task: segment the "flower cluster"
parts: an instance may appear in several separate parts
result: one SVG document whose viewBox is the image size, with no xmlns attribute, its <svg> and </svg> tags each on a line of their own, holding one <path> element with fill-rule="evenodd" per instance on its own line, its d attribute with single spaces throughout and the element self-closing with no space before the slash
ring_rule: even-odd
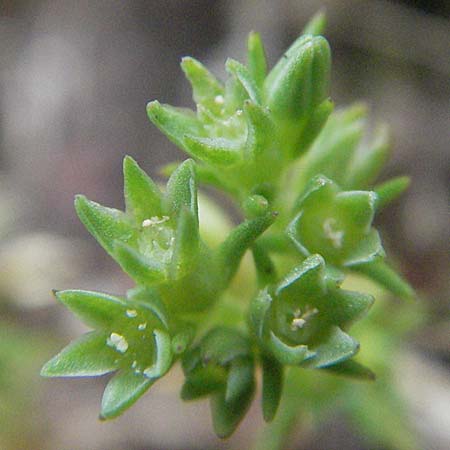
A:
<svg viewBox="0 0 450 450">
<path fill-rule="evenodd" d="M 388 153 L 387 135 L 383 128 L 369 144 L 362 144 L 365 111 L 360 105 L 333 113 L 333 104 L 327 97 L 331 50 L 322 35 L 323 19 L 315 18 L 269 73 L 260 36 L 249 34 L 247 66 L 231 59 L 225 65 L 230 78 L 222 84 L 199 61 L 184 57 L 181 66 L 193 88 L 196 112 L 152 102 L 148 106 L 149 117 L 173 142 L 194 158 L 165 168 L 170 177 L 164 192 L 127 156 L 124 162 L 125 212 L 107 208 L 78 195 L 75 206 L 82 223 L 137 285 L 123 297 L 75 290 L 55 292 L 58 299 L 94 330 L 65 348 L 42 368 L 44 376 L 95 376 L 117 371 L 104 390 L 101 418 L 113 418 L 125 410 L 180 359 L 186 379 L 180 392 L 184 401 L 210 396 L 214 428 L 219 437 L 230 436 L 246 413 L 256 388 L 255 371 L 259 364 L 263 373 L 263 414 L 266 421 L 274 419 L 283 390 L 284 368 L 317 369 L 365 379 L 373 379 L 373 373 L 353 359 L 360 345 L 349 333 L 350 326 L 365 315 L 375 300 L 371 295 L 344 289 L 342 284 L 349 271 L 361 272 L 401 297 L 414 295 L 406 282 L 387 264 L 379 235 L 373 226 L 374 214 L 405 190 L 409 180 L 401 177 L 373 186 Z M 217 245 L 208 244 L 202 237 L 197 198 L 197 183 L 212 185 L 229 195 L 242 214 L 242 221 L 224 237 L 217 231 Z M 246 251 L 252 250 L 257 281 L 250 295 L 246 294 L 253 278 L 246 279 L 240 290 L 231 286 Z"/>
</svg>

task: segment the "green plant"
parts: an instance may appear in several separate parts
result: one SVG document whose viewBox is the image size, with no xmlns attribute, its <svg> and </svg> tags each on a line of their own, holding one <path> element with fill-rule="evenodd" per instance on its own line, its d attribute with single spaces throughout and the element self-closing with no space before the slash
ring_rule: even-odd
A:
<svg viewBox="0 0 450 450">
<path fill-rule="evenodd" d="M 348 333 L 351 325 L 365 315 L 375 299 L 370 294 L 342 288 L 342 282 L 352 274 L 362 274 L 399 296 L 409 298 L 414 294 L 409 286 L 386 262 L 379 235 L 373 226 L 374 214 L 403 192 L 409 183 L 406 177 L 395 178 L 380 185 L 373 185 L 390 151 L 385 127 L 381 127 L 370 142 L 363 141 L 366 111 L 361 104 L 334 112 L 328 93 L 331 49 L 321 34 L 324 24 L 323 15 L 316 16 L 268 74 L 262 42 L 256 32 L 249 35 L 247 66 L 229 58 L 225 66 L 230 78 L 223 85 L 201 63 L 189 57 L 180 64 L 192 86 L 197 112 L 152 102 L 146 108 L 152 122 L 193 159 L 166 166 L 163 172 L 171 177 L 163 191 L 127 156 L 124 161 L 125 212 L 104 207 L 79 195 L 75 202 L 76 211 L 88 230 L 137 285 L 122 297 L 76 290 L 55 292 L 56 298 L 94 330 L 68 346 L 43 367 L 43 376 L 95 376 L 116 372 L 105 388 L 100 415 L 104 420 L 120 415 L 180 359 L 186 379 L 180 392 L 184 401 L 210 396 L 214 428 L 219 437 L 229 437 L 244 416 L 256 390 L 255 370 L 260 367 L 263 373 L 262 408 L 266 422 L 275 418 L 286 374 L 295 372 L 298 378 L 312 370 L 371 380 L 374 373 L 355 359 L 360 343 Z M 204 229 L 202 222 L 217 214 L 207 208 L 204 216 L 198 213 L 197 184 L 210 185 L 230 196 L 243 220 L 223 236 L 222 227 Z M 241 286 L 252 286 L 251 291 L 232 288 L 246 251 L 252 251 L 255 277 L 248 271 L 241 275 Z"/>
</svg>

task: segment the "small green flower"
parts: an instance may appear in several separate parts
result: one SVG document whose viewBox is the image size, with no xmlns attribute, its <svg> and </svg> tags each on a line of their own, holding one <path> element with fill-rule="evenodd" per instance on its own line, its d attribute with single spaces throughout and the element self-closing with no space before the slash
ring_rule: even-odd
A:
<svg viewBox="0 0 450 450">
<path fill-rule="evenodd" d="M 133 404 L 154 382 L 165 374 L 171 368 L 173 357 L 167 314 L 163 305 L 154 294 L 147 296 L 145 302 L 132 299 L 125 299 L 101 293 L 75 290 L 56 292 L 56 298 L 88 325 L 96 329 L 73 342 L 43 366 L 41 374 L 48 377 L 64 377 L 97 376 L 113 372 L 118 372 L 109 382 L 103 395 L 101 417 L 105 419 L 116 417 Z"/>
<path fill-rule="evenodd" d="M 185 161 L 173 174 L 168 182 L 166 191 L 163 195 L 156 184 L 140 169 L 132 158 L 128 157 L 124 159 L 124 168 L 126 212 L 104 207 L 81 196 L 76 197 L 75 205 L 78 215 L 86 227 L 97 240 L 133 279 L 145 285 L 156 285 L 181 278 L 194 269 L 199 247 L 197 196 L 195 177 L 195 167 L 192 160 Z"/>
<path fill-rule="evenodd" d="M 301 365 L 314 368 L 325 368 L 342 362 L 355 355 L 359 347 L 358 343 L 343 331 L 367 312 L 373 302 L 373 296 L 341 289 L 335 278 L 328 277 L 323 258 L 319 255 L 312 255 L 287 275 L 277 284 L 268 286 L 259 293 L 250 306 L 250 323 L 256 336 L 268 353 L 284 365 Z"/>
<path fill-rule="evenodd" d="M 215 432 L 218 436 L 223 438 L 231 435 L 245 415 L 251 403 L 255 389 L 254 358 L 250 342 L 245 336 L 233 329 L 221 327 L 212 330 L 205 335 L 199 344 L 186 353 L 183 359 L 183 368 L 186 379 L 181 392 L 182 400 L 193 400 L 207 396 L 211 396 L 211 410 Z"/>
<path fill-rule="evenodd" d="M 335 183 L 323 176 L 318 176 L 313 178 L 306 188 L 305 192 L 296 204 L 297 215 L 288 227 L 288 234 L 300 252 L 305 256 L 317 253 L 323 256 L 326 261 L 338 268 L 351 268 L 383 258 L 385 254 L 378 233 L 372 226 L 377 198 L 376 193 L 369 191 L 342 191 Z"/>
</svg>

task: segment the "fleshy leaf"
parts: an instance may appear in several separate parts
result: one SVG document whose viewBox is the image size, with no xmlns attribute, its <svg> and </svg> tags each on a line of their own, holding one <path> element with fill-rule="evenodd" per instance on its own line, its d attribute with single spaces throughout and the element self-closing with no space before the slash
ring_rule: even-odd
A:
<svg viewBox="0 0 450 450">
<path fill-rule="evenodd" d="M 138 165 L 131 156 L 126 156 L 123 163 L 124 181 L 124 193 L 127 212 L 131 212 L 139 225 L 146 219 L 161 215 L 161 202 L 162 194 L 157 186 Z"/>
<path fill-rule="evenodd" d="M 253 390 L 255 382 L 254 375 L 254 366 L 252 361 L 246 358 L 238 358 L 231 362 L 228 374 L 225 396 L 225 401 L 228 403 L 234 403 L 244 396 L 249 390 Z"/>
<path fill-rule="evenodd" d="M 324 11 L 321 10 L 315 14 L 308 22 L 304 28 L 302 32 L 303 35 L 311 34 L 312 35 L 320 35 L 324 32 L 326 25 L 326 17 Z"/>
<path fill-rule="evenodd" d="M 368 368 L 363 365 L 352 359 L 350 359 L 340 363 L 327 367 L 323 369 L 331 373 L 342 376 L 359 380 L 374 381 L 376 377 L 374 373 Z"/>
<path fill-rule="evenodd" d="M 364 264 L 384 258 L 385 254 L 384 250 L 382 246 L 380 237 L 378 233 L 374 228 L 368 234 L 355 248 L 343 263 L 344 266 L 352 268 Z"/>
<path fill-rule="evenodd" d="M 186 147 L 184 141 L 185 134 L 201 135 L 204 133 L 203 126 L 196 116 L 192 111 L 186 109 L 173 107 L 169 105 L 161 104 L 157 100 L 150 102 L 147 106 L 147 113 L 150 120 L 176 145 L 186 150 Z"/>
<path fill-rule="evenodd" d="M 115 258 L 126 273 L 135 280 L 146 285 L 153 285 L 163 282 L 166 278 L 165 268 L 161 264 L 159 261 L 146 257 L 131 247 L 118 241 L 115 244 Z"/>
<path fill-rule="evenodd" d="M 332 327 L 330 331 L 325 338 L 317 347 L 313 349 L 316 353 L 316 356 L 312 359 L 306 362 L 305 366 L 309 368 L 325 368 L 342 362 L 354 356 L 359 351 L 359 343 L 345 333 L 338 327 Z"/>
<path fill-rule="evenodd" d="M 256 85 L 261 89 L 267 73 L 267 63 L 264 49 L 263 44 L 261 38 L 259 34 L 254 32 L 249 33 L 247 48 L 248 46 L 248 69 L 250 74 L 255 81 Z"/>
<path fill-rule="evenodd" d="M 75 201 L 75 208 L 80 219 L 88 230 L 110 255 L 114 257 L 114 241 L 118 240 L 126 243 L 135 239 L 135 231 L 126 216 L 123 212 L 115 209 L 105 207 L 88 199 L 81 195 L 77 195 Z"/>
<path fill-rule="evenodd" d="M 265 109 L 251 102 L 248 101 L 244 103 L 244 111 L 247 124 L 247 138 L 245 147 L 247 155 L 256 160 L 269 148 L 272 143 L 274 132 L 275 134 L 274 125 L 269 114 Z"/>
<path fill-rule="evenodd" d="M 382 261 L 375 261 L 370 263 L 358 265 L 355 269 L 367 276 L 394 294 L 406 299 L 412 299 L 415 295 L 414 291 L 409 284 L 386 263 Z"/>
<path fill-rule="evenodd" d="M 148 390 L 155 380 L 150 379 L 145 377 L 141 374 L 137 374 L 132 370 L 122 370 L 110 380 L 105 389 L 102 400 L 100 419 L 105 420 L 115 418 L 121 414 L 132 405 Z"/>
<path fill-rule="evenodd" d="M 172 357 L 171 340 L 169 335 L 165 332 L 161 330 L 155 329 L 153 333 L 155 341 L 155 347 L 156 357 L 155 361 L 152 366 L 144 369 L 143 372 L 144 376 L 151 379 L 156 379 L 161 377 L 170 369 L 172 361 Z"/>
<path fill-rule="evenodd" d="M 222 85 L 213 74 L 211 74 L 205 66 L 198 61 L 191 57 L 182 58 L 181 67 L 192 86 L 193 90 L 193 98 L 195 102 L 220 115 L 221 102 L 216 100 L 218 97 L 223 99 L 224 93 L 224 89 Z"/>
<path fill-rule="evenodd" d="M 103 375 L 117 369 L 115 362 L 117 355 L 115 351 L 106 345 L 107 334 L 100 332 L 90 332 L 70 344 L 66 347 L 58 354 L 45 364 L 41 371 L 41 376 L 52 377 L 73 377 L 96 376 Z"/>
<path fill-rule="evenodd" d="M 409 187 L 410 183 L 410 178 L 405 176 L 400 176 L 387 181 L 384 183 L 375 187 L 374 190 L 377 195 L 377 199 L 376 204 L 377 209 L 381 209 L 394 200 L 400 196 Z"/>
<path fill-rule="evenodd" d="M 193 160 L 188 159 L 181 164 L 173 173 L 167 183 L 165 202 L 166 210 L 168 215 L 179 214 L 182 208 L 185 207 L 194 214 L 196 221 L 198 220 L 197 188 L 195 174 L 195 164 Z"/>
<path fill-rule="evenodd" d="M 280 339 L 272 332 L 270 332 L 270 339 L 268 343 L 268 347 L 274 356 L 281 364 L 288 365 L 297 365 L 314 357 L 317 354 L 314 352 L 309 350 L 307 345 L 289 345 L 284 342 Z"/>
<path fill-rule="evenodd" d="M 251 76 L 247 68 L 243 65 L 237 61 L 229 58 L 226 63 L 226 67 L 227 71 L 233 75 L 241 84 L 248 94 L 250 100 L 254 103 L 259 105 L 261 102 L 261 98 L 260 91 L 254 80 Z"/>
<path fill-rule="evenodd" d="M 87 325 L 100 328 L 107 328 L 119 318 L 123 316 L 128 306 L 122 299 L 107 294 L 89 291 L 77 290 L 67 290 L 63 291 L 55 291 L 56 298 L 61 302 Z"/>
<path fill-rule="evenodd" d="M 271 357 L 263 355 L 262 360 L 263 377 L 262 400 L 262 407 L 264 420 L 268 422 L 272 421 L 277 411 L 281 398 L 283 383 L 283 367 L 278 361 Z"/>
<path fill-rule="evenodd" d="M 254 392 L 254 384 L 250 389 L 244 392 L 236 401 L 228 402 L 225 399 L 225 393 L 219 393 L 212 397 L 211 402 L 211 410 L 213 421 L 213 426 L 216 433 L 220 438 L 225 438 L 231 435 L 244 417 L 251 403 Z"/>
<path fill-rule="evenodd" d="M 176 279 L 180 278 L 189 272 L 195 264 L 199 246 L 199 229 L 197 219 L 191 211 L 186 208 L 182 208 L 178 218 L 177 228 L 175 238 L 174 248 L 170 265 L 169 271 L 171 278 Z"/>
<path fill-rule="evenodd" d="M 226 372 L 224 368 L 216 365 L 207 365 L 194 372 L 189 374 L 186 379 L 181 391 L 181 398 L 186 401 L 205 397 L 222 389 L 223 389 L 226 384 Z"/>
<path fill-rule="evenodd" d="M 241 160 L 242 143 L 225 138 L 206 138 L 189 135 L 185 135 L 184 139 L 186 144 L 186 151 L 193 157 L 195 157 L 205 162 L 222 166 L 227 166 L 235 164 Z"/>
</svg>

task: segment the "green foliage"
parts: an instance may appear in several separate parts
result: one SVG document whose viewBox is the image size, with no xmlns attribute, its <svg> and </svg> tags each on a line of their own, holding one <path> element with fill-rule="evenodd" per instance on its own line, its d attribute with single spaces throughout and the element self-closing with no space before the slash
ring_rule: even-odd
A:
<svg viewBox="0 0 450 450">
<path fill-rule="evenodd" d="M 374 214 L 403 192 L 409 180 L 401 176 L 377 186 L 373 185 L 388 155 L 388 138 L 385 128 L 380 128 L 372 141 L 363 141 L 366 111 L 360 104 L 334 112 L 328 94 L 330 47 L 320 33 L 324 25 L 324 15 L 317 15 L 269 73 L 261 40 L 256 32 L 249 35 L 247 66 L 231 59 L 226 62 L 227 81 L 222 83 L 194 58 L 183 58 L 181 67 L 192 86 L 196 112 L 151 101 L 147 109 L 150 120 L 191 158 L 179 165 L 170 164 L 164 171 L 170 175 L 165 191 L 149 178 L 129 156 L 124 159 L 125 212 L 104 207 L 79 195 L 74 203 L 81 222 L 137 285 L 123 297 L 83 291 L 56 292 L 56 298 L 94 330 L 69 345 L 43 367 L 43 376 L 97 376 L 115 371 L 104 392 L 101 418 L 114 418 L 130 406 L 180 359 L 185 377 L 180 396 L 185 400 L 209 397 L 215 432 L 222 438 L 231 435 L 249 408 L 256 388 L 255 369 L 263 368 L 262 407 L 264 419 L 270 422 L 276 415 L 284 387 L 286 370 L 306 379 L 313 370 L 365 381 L 374 379 L 374 372 L 354 359 L 361 345 L 350 333 L 350 327 L 365 316 L 375 300 L 372 295 L 342 288 L 349 274 L 360 272 L 399 296 L 412 297 L 412 289 L 386 262 L 379 234 L 373 227 Z M 241 213 L 243 221 L 226 234 L 211 228 L 215 244 L 200 230 L 209 217 L 198 213 L 197 184 L 212 185 L 229 195 Z M 247 249 L 253 253 L 256 282 L 244 275 L 240 292 L 231 288 Z"/>
</svg>

